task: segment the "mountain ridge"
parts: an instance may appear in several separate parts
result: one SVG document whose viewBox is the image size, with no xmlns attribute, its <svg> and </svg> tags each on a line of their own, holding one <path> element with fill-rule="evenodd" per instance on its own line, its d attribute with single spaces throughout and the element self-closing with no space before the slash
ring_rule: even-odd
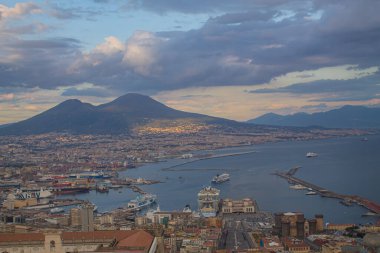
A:
<svg viewBox="0 0 380 253">
<path fill-rule="evenodd" d="M 273 113 L 268 113 L 253 119 L 246 121 L 248 123 L 259 124 L 263 125 L 284 126 L 302 127 L 317 126 L 328 128 L 380 128 L 380 108 L 373 108 L 362 106 L 346 105 L 342 107 L 324 112 L 318 112 L 310 114 L 302 112 L 288 115 L 281 115 Z"/>
<path fill-rule="evenodd" d="M 0 128 L 0 135 L 21 135 L 40 134 L 52 132 L 63 132 L 79 134 L 125 134 L 130 133 L 131 129 L 137 125 L 143 125 L 155 120 L 166 120 L 189 119 L 195 120 L 207 124 L 243 124 L 231 120 L 214 117 L 206 115 L 181 111 L 169 107 L 147 96 L 135 93 L 128 93 L 107 103 L 96 106 L 81 101 L 77 99 L 69 99 L 39 114 L 27 119 Z"/>
</svg>

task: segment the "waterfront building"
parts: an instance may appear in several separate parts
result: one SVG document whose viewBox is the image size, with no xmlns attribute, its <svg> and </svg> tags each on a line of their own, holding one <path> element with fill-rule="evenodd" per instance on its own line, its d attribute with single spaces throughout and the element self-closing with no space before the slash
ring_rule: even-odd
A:
<svg viewBox="0 0 380 253">
<path fill-rule="evenodd" d="M 198 194 L 198 206 L 199 210 L 204 217 L 214 217 L 218 211 L 219 207 L 219 200 L 220 190 L 213 188 L 209 186 L 202 189 Z"/>
<path fill-rule="evenodd" d="M 73 252 L 124 252 L 147 253 L 156 252 L 157 246 L 157 239 L 153 236 L 145 231 L 141 230 L 135 230 L 125 231 L 116 230 L 112 231 L 77 232 L 65 232 L 55 231 L 43 233 L 2 234 L 0 237 L 0 252 L 16 253 L 23 252 L 43 253 L 50 252 L 58 253 Z"/>
<path fill-rule="evenodd" d="M 340 231 L 344 231 L 348 228 L 354 227 L 356 225 L 354 224 L 333 224 L 329 223 L 328 225 L 327 223 L 326 229 L 329 230 Z"/>
<path fill-rule="evenodd" d="M 255 210 L 255 205 L 253 200 L 249 198 L 245 198 L 241 200 L 224 199 L 223 201 L 222 208 L 222 212 L 223 214 L 232 213 L 253 213 L 257 210 Z"/>
<path fill-rule="evenodd" d="M 9 210 L 12 210 L 24 207 L 32 206 L 36 206 L 37 204 L 37 200 L 36 198 L 22 199 L 17 199 L 14 197 L 10 196 L 10 197 L 3 201 L 3 207 Z"/>
</svg>

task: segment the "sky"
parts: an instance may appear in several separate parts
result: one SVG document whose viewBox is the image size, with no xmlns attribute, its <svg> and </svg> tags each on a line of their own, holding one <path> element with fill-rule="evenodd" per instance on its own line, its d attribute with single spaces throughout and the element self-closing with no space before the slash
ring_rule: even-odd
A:
<svg viewBox="0 0 380 253">
<path fill-rule="evenodd" d="M 0 124 L 11 123 L 31 117 L 65 100 L 75 98 L 94 104 L 108 102 L 121 95 L 132 92 L 148 95 L 172 108 L 243 121 L 271 112 L 282 114 L 325 111 L 347 105 L 380 106 L 380 9 L 380 0 L 161 0 L 37 0 L 24 2 L 0 0 Z"/>
</svg>

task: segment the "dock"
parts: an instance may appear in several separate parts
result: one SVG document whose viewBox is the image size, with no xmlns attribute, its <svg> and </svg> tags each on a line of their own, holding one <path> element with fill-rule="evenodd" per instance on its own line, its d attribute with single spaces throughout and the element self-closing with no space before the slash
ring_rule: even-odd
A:
<svg viewBox="0 0 380 253">
<path fill-rule="evenodd" d="M 272 174 L 280 177 L 286 179 L 290 183 L 294 184 L 298 184 L 311 189 L 322 197 L 332 198 L 339 199 L 345 203 L 355 203 L 363 207 L 376 214 L 380 214 L 380 204 L 362 197 L 354 195 L 339 194 L 306 181 L 298 178 L 294 176 L 294 173 L 284 172 L 276 172 Z"/>
</svg>

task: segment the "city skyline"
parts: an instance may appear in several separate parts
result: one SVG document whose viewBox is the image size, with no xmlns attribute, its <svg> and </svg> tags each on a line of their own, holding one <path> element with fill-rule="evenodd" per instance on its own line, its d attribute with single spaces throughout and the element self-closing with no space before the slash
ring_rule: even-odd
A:
<svg viewBox="0 0 380 253">
<path fill-rule="evenodd" d="M 134 92 L 146 94 L 173 108 L 237 120 L 247 120 L 269 112 L 284 114 L 302 111 L 311 112 L 330 110 L 346 104 L 378 106 L 380 102 L 379 60 L 378 49 L 380 19 L 377 14 L 380 4 L 376 1 L 302 1 L 294 0 L 260 1 L 193 1 L 189 3 L 170 0 L 156 1 L 137 0 L 123 1 L 38 1 L 15 2 L 5 0 L 0 5 L 0 124 L 15 122 L 35 115 L 65 100 L 72 98 L 95 104 L 108 102 L 125 93 Z"/>
</svg>

